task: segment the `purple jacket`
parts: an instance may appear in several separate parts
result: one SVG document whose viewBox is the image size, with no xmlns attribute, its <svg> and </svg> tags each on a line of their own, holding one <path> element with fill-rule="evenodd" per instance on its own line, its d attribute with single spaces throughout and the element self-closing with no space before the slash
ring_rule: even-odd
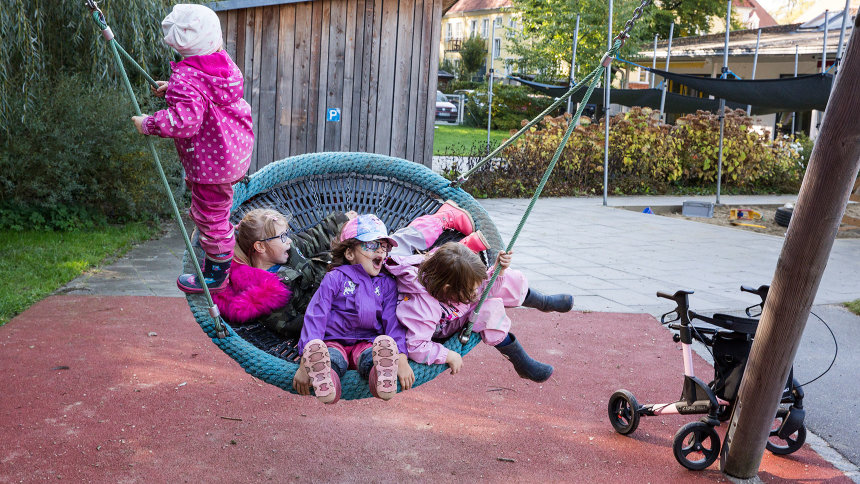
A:
<svg viewBox="0 0 860 484">
<path fill-rule="evenodd" d="M 397 296 L 396 282 L 391 276 L 383 273 L 375 277 L 370 277 L 361 265 L 338 266 L 326 274 L 310 302 L 306 311 L 298 347 L 301 352 L 306 344 L 313 339 L 320 339 L 325 341 L 336 340 L 348 345 L 363 341 L 373 341 L 378 335 L 388 335 L 394 339 L 401 353 L 406 353 L 405 330 L 399 323 L 396 316 Z"/>
<path fill-rule="evenodd" d="M 207 55 L 189 57 L 177 63 L 171 63 L 172 73 L 165 96 L 168 107 L 149 116 L 143 122 L 143 133 L 173 139 L 188 180 L 195 183 L 206 184 L 234 183 L 245 175 L 249 166 L 254 139 L 250 106 L 243 98 L 243 78 L 241 72 L 224 50 Z"/>
</svg>

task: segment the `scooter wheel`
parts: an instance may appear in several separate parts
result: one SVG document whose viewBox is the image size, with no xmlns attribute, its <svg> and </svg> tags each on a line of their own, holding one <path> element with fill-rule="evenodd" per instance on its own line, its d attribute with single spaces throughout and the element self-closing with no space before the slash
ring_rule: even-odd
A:
<svg viewBox="0 0 860 484">
<path fill-rule="evenodd" d="M 803 424 L 802 426 L 785 440 L 778 436 L 778 431 L 788 414 L 788 410 L 784 408 L 779 408 L 773 422 L 766 446 L 767 450 L 776 455 L 788 455 L 800 449 L 805 442 L 807 430 Z"/>
<path fill-rule="evenodd" d="M 676 460 L 684 467 L 691 470 L 702 470 L 710 466 L 719 457 L 721 441 L 714 428 L 702 422 L 691 422 L 682 427 L 675 435 L 673 443 L 673 450 Z"/>
<path fill-rule="evenodd" d="M 638 412 L 638 404 L 635 398 L 631 392 L 622 389 L 615 392 L 610 398 L 608 404 L 608 413 L 610 421 L 615 431 L 623 435 L 631 434 L 638 427 L 640 416 Z"/>
</svg>

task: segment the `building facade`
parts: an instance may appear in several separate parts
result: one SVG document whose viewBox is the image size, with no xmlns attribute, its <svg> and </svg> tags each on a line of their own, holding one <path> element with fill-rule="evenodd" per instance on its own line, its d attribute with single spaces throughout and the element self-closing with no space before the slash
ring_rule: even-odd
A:
<svg viewBox="0 0 860 484">
<path fill-rule="evenodd" d="M 509 49 L 508 32 L 520 28 L 518 13 L 514 10 L 510 0 L 460 0 L 444 13 L 441 24 L 441 36 L 439 50 L 441 63 L 447 60 L 453 63 L 458 68 L 461 61 L 460 52 L 463 43 L 472 36 L 477 36 L 484 40 L 487 54 L 484 67 L 477 74 L 482 80 L 492 66 L 496 78 L 502 78 L 510 74 L 512 70 L 511 61 L 515 58 Z"/>
</svg>

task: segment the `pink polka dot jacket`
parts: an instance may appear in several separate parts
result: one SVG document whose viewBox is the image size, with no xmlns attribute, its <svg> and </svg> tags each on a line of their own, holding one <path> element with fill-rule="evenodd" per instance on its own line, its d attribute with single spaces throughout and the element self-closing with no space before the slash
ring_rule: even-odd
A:
<svg viewBox="0 0 860 484">
<path fill-rule="evenodd" d="M 207 55 L 191 56 L 177 63 L 171 63 L 172 73 L 165 96 L 168 107 L 155 113 L 143 120 L 144 133 L 173 139 L 188 180 L 195 183 L 206 184 L 234 183 L 245 175 L 249 166 L 254 139 L 250 106 L 243 98 L 243 75 L 224 50 Z"/>
</svg>

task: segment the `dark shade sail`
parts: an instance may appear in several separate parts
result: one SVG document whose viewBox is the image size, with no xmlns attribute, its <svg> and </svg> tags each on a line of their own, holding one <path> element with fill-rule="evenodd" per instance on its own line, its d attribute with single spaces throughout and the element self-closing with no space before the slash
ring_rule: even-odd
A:
<svg viewBox="0 0 860 484">
<path fill-rule="evenodd" d="M 659 111 L 662 94 L 662 89 L 610 89 L 610 103 L 631 107 L 635 106 L 648 107 Z M 699 110 L 717 113 L 719 108 L 719 99 L 700 98 L 667 92 L 664 109 L 666 113 L 680 114 L 693 113 Z M 539 92 L 555 97 L 560 97 L 568 91 L 568 87 L 540 83 L 513 76 L 508 77 L 534 89 Z M 604 97 L 603 88 L 595 88 L 588 102 L 602 107 Z M 582 86 L 571 97 L 573 102 L 580 103 L 587 90 L 587 86 Z M 753 106 L 751 114 L 767 114 L 782 111 L 778 109 L 770 109 Z M 725 105 L 731 109 L 745 109 L 748 105 L 727 101 Z"/>
<path fill-rule="evenodd" d="M 743 104 L 748 104 L 774 112 L 792 112 L 816 110 L 823 111 L 826 107 L 833 82 L 833 74 L 818 74 L 776 79 L 748 80 L 710 78 L 674 73 L 648 68 L 652 72 L 665 78 L 712 96 Z"/>
</svg>

